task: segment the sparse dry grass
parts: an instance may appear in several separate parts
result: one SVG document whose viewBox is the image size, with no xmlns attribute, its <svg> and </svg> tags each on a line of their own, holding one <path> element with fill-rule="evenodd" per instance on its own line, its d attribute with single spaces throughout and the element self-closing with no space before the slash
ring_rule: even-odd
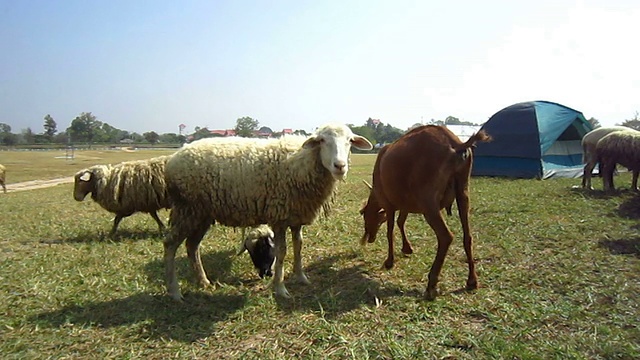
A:
<svg viewBox="0 0 640 360">
<path fill-rule="evenodd" d="M 446 358 L 450 359 L 529 358 L 575 358 L 628 359 L 640 357 L 640 311 L 637 304 L 640 291 L 640 197 L 624 190 L 611 195 L 572 189 L 579 178 L 543 181 L 472 178 L 472 222 L 481 288 L 474 292 L 463 291 L 467 272 L 456 215 L 446 219 L 457 236 L 444 265 L 440 287 L 442 295 L 432 302 L 422 300 L 428 270 L 435 255 L 435 235 L 418 215 L 411 215 L 406 227 L 416 253 L 408 257 L 399 254 L 395 268 L 387 272 L 381 268 L 387 249 L 382 230 L 377 242 L 362 249 L 358 244 L 363 224 L 357 212 L 367 192 L 360 179 L 369 178 L 375 156 L 355 155 L 348 180 L 340 185 L 340 199 L 329 218 L 322 218 L 304 230 L 303 264 L 313 285 L 305 286 L 286 281 L 293 300 L 274 299 L 268 282 L 258 279 L 247 256 L 234 256 L 241 235 L 232 229 L 217 226 L 210 230 L 202 244 L 203 262 L 215 288 L 201 289 L 196 286 L 182 247 L 178 254 L 178 274 L 186 301 L 178 305 L 164 295 L 161 237 L 151 217 L 140 213 L 122 221 L 119 239 L 106 238 L 112 217 L 92 202 L 74 202 L 69 184 L 47 189 L 1 194 L 0 257 L 0 351 L 4 358 L 263 358 L 354 358 L 359 359 Z M 628 188 L 631 177 L 626 173 L 616 178 L 616 184 Z M 67 168 L 50 172 L 70 175 L 76 171 Z M 291 249 L 285 263 L 288 272 L 292 266 Z M 593 181 L 601 189 L 600 178 Z"/>
</svg>

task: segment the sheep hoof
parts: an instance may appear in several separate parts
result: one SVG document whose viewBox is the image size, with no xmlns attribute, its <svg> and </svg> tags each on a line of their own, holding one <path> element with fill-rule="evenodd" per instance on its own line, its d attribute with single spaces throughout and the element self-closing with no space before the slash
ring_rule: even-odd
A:
<svg viewBox="0 0 640 360">
<path fill-rule="evenodd" d="M 311 283 L 308 279 L 306 275 L 302 272 L 296 276 L 297 282 L 298 282 L 305 285 L 310 285 Z"/>
<path fill-rule="evenodd" d="M 177 293 L 168 293 L 169 296 L 175 301 L 181 303 L 184 301 L 184 298 L 182 294 L 178 291 Z"/>
<path fill-rule="evenodd" d="M 275 286 L 275 292 L 276 296 L 288 299 L 292 298 L 288 291 L 284 285 L 284 284 L 281 283 L 273 286 Z"/>
</svg>

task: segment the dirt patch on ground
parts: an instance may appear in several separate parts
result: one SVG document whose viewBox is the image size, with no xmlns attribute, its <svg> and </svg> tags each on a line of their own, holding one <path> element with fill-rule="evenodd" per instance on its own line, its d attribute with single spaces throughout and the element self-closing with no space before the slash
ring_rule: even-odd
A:
<svg viewBox="0 0 640 360">
<path fill-rule="evenodd" d="M 74 177 L 64 177 L 66 178 L 61 178 L 45 180 L 36 180 L 17 183 L 11 184 L 6 184 L 6 187 L 8 194 L 9 192 L 24 191 L 55 186 L 61 184 L 71 183 L 74 181 Z"/>
</svg>

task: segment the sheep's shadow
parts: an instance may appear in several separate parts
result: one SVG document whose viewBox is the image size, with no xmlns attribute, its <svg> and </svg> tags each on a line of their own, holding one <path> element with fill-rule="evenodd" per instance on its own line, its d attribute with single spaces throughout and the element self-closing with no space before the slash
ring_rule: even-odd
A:
<svg viewBox="0 0 640 360">
<path fill-rule="evenodd" d="M 354 252 L 343 252 L 320 259 L 309 264 L 305 268 L 305 272 L 311 282 L 311 285 L 304 285 L 285 279 L 285 283 L 292 297 L 291 299 L 275 298 L 276 303 L 281 310 L 287 313 L 310 310 L 320 311 L 326 319 L 335 318 L 341 314 L 362 307 L 363 305 L 375 307 L 381 299 L 396 296 L 413 296 L 418 298 L 421 294 L 416 290 L 403 290 L 390 284 L 382 285 L 380 281 L 370 276 L 363 262 L 357 259 L 361 256 Z M 338 263 L 343 261 L 352 262 L 352 265 L 334 266 Z"/>
<path fill-rule="evenodd" d="M 236 253 L 232 250 L 220 250 L 201 254 L 202 263 L 208 278 L 213 283 L 230 284 L 235 285 L 239 283 L 248 283 L 255 280 L 257 279 L 245 280 L 239 277 L 231 271 L 232 264 Z M 187 256 L 176 256 L 175 261 L 176 275 L 179 280 L 184 279 L 195 284 L 196 278 L 194 272 L 191 267 Z M 160 258 L 149 262 L 144 266 L 144 270 L 149 279 L 157 279 L 157 281 L 164 281 L 164 260 Z"/>
<path fill-rule="evenodd" d="M 611 254 L 616 255 L 623 255 L 634 256 L 640 259 L 640 238 L 636 238 L 622 239 L 617 239 L 613 240 L 609 239 L 603 239 L 598 242 L 599 246 L 606 248 Z"/>
<path fill-rule="evenodd" d="M 225 320 L 231 315 L 245 306 L 246 298 L 241 295 L 233 295 L 197 293 L 185 297 L 185 303 L 180 305 L 165 295 L 137 294 L 125 298 L 106 301 L 98 301 L 80 305 L 69 305 L 55 311 L 45 312 L 31 316 L 28 320 L 36 325 L 57 328 L 73 325 L 88 326 L 103 328 L 137 325 L 141 328 L 136 330 L 144 338 L 167 338 L 185 342 L 192 342 L 211 335 L 216 331 L 216 323 Z M 182 327 L 178 324 L 189 324 Z"/>
<path fill-rule="evenodd" d="M 634 191 L 635 196 L 628 198 L 624 202 L 620 204 L 616 212 L 619 216 L 630 219 L 640 219 L 640 194 Z"/>
<path fill-rule="evenodd" d="M 139 229 L 120 229 L 112 236 L 110 236 L 108 231 L 96 230 L 86 230 L 67 237 L 62 237 L 50 239 L 43 239 L 39 241 L 42 243 L 50 244 L 69 243 L 86 243 L 109 242 L 138 241 L 153 239 L 158 239 L 160 242 L 165 236 L 157 230 Z"/>
</svg>

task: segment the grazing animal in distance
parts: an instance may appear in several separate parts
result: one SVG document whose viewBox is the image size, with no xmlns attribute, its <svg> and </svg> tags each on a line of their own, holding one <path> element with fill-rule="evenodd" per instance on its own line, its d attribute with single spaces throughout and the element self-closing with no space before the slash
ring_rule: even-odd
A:
<svg viewBox="0 0 640 360">
<path fill-rule="evenodd" d="M 640 170 L 640 131 L 630 130 L 613 132 L 605 136 L 597 142 L 595 154 L 597 162 L 600 164 L 600 170 L 603 181 L 603 187 L 605 191 L 611 191 L 615 190 L 613 180 L 613 176 L 617 163 L 632 171 L 632 190 L 638 191 L 638 177 Z"/>
<path fill-rule="evenodd" d="M 306 284 L 310 283 L 302 269 L 301 251 L 302 243 L 302 226 L 312 223 L 321 211 L 329 209 L 337 182 L 345 179 L 349 168 L 350 147 L 369 150 L 373 147 L 366 138 L 353 134 L 348 126 L 331 124 L 320 127 L 312 136 L 284 136 L 278 139 L 211 138 L 195 141 L 177 151 L 167 163 L 165 173 L 168 189 L 172 202 L 170 217 L 170 227 L 164 242 L 165 279 L 168 295 L 177 301 L 182 299 L 175 271 L 175 255 L 177 249 L 186 238 L 187 254 L 201 286 L 210 285 L 200 258 L 199 245 L 212 223 L 236 227 L 250 227 L 268 224 L 273 231 L 276 256 L 274 268 L 273 285 L 276 296 L 291 297 L 284 284 L 283 262 L 286 255 L 286 229 L 291 228 L 294 256 L 294 273 L 297 280 Z"/>
<path fill-rule="evenodd" d="M 253 263 L 261 279 L 262 278 L 272 276 L 272 266 L 275 259 L 275 245 L 273 241 L 274 234 L 271 228 L 267 225 L 262 225 L 249 230 L 243 238 L 243 243 L 237 255 L 239 255 L 246 251 L 248 252 Z M 245 229 L 244 228 L 243 233 L 244 235 Z"/>
<path fill-rule="evenodd" d="M 2 186 L 3 190 L 3 191 L 6 195 L 7 192 L 5 182 L 6 184 L 6 168 L 1 163 L 0 166 L 0 186 Z"/>
<path fill-rule="evenodd" d="M 364 234 L 361 239 L 362 244 L 375 240 L 380 224 L 380 209 L 384 210 L 387 224 L 387 237 L 390 251 L 384 265 L 387 269 L 393 267 L 393 233 L 396 210 L 402 214 L 421 213 L 436 235 L 438 244 L 436 257 L 429 272 L 429 278 L 424 297 L 432 301 L 436 296 L 440 273 L 453 236 L 442 216 L 441 210 L 451 204 L 450 191 L 455 198 L 463 231 L 463 242 L 469 268 L 466 289 L 474 289 L 478 287 L 478 283 L 472 248 L 473 241 L 469 223 L 469 211 L 470 205 L 468 188 L 472 164 L 472 148 L 477 141 L 488 141 L 492 138 L 482 130 L 473 135 L 464 143 L 444 126 L 425 125 L 412 129 L 393 143 L 384 147 L 378 155 L 374 166 L 372 189 L 366 204 L 362 212 L 364 217 Z"/>
<path fill-rule="evenodd" d="M 582 138 L 581 142 L 583 150 L 583 163 L 585 163 L 582 181 L 582 188 L 593 189 L 591 182 L 592 172 L 597 162 L 596 147 L 599 140 L 610 133 L 620 131 L 635 131 L 635 130 L 625 126 L 613 126 L 611 127 L 599 127 L 589 132 Z"/>
<path fill-rule="evenodd" d="M 137 212 L 144 212 L 149 213 L 158 225 L 160 231 L 164 231 L 164 225 L 157 215 L 157 210 L 170 208 L 171 204 L 165 184 L 164 173 L 165 165 L 170 156 L 161 156 L 145 160 L 129 161 L 113 165 L 96 165 L 79 171 L 75 174 L 73 196 L 76 201 L 82 201 L 90 193 L 93 200 L 106 210 L 116 215 L 109 235 L 114 236 L 121 220 Z"/>
</svg>

